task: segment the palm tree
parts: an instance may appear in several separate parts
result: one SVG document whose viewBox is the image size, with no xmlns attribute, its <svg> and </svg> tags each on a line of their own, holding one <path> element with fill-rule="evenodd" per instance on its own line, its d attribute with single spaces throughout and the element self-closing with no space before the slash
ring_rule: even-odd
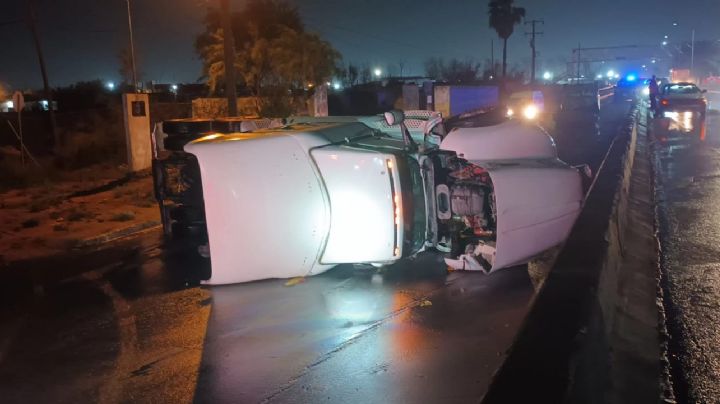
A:
<svg viewBox="0 0 720 404">
<path fill-rule="evenodd" d="M 525 8 L 513 6 L 514 0 L 490 0 L 488 4 L 489 26 L 494 29 L 503 41 L 502 78 L 506 77 L 507 56 L 507 41 L 514 31 L 514 26 L 520 23 L 525 16 L 526 12 Z"/>
</svg>

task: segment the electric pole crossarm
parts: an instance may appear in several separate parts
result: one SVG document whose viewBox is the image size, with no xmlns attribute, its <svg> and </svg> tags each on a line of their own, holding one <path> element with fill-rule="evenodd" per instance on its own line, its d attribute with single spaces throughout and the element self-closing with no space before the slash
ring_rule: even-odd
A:
<svg viewBox="0 0 720 404">
<path fill-rule="evenodd" d="M 536 78 L 536 36 L 542 35 L 544 33 L 536 30 L 536 25 L 539 24 L 545 25 L 543 20 L 537 20 L 533 19 L 535 20 L 526 21 L 524 25 L 531 25 L 531 32 L 526 32 L 525 35 L 531 37 L 530 44 L 532 53 L 531 64 L 531 77 L 530 82 L 535 84 Z"/>
</svg>

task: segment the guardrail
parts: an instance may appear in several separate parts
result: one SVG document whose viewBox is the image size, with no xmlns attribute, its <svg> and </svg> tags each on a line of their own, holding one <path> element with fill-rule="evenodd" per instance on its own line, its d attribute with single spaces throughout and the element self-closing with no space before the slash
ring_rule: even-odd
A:
<svg viewBox="0 0 720 404">
<path fill-rule="evenodd" d="M 605 402 L 604 392 L 610 382 L 610 347 L 608 325 L 613 323 L 615 295 L 618 281 L 617 273 L 622 261 L 623 236 L 626 227 L 629 186 L 634 159 L 637 131 L 636 110 L 628 118 L 627 124 L 613 142 L 601 165 L 582 212 L 555 264 L 538 294 L 503 364 L 496 374 L 483 400 L 483 404 L 526 402 L 543 403 L 581 402 L 586 403 Z"/>
<path fill-rule="evenodd" d="M 616 86 L 609 86 L 602 88 L 598 89 L 598 92 L 600 100 L 603 100 L 610 97 L 614 95 L 615 87 Z"/>
</svg>

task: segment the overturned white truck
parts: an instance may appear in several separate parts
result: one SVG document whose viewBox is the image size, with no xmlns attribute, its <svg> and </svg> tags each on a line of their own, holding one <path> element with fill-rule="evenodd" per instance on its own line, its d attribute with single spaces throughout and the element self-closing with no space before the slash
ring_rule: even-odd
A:
<svg viewBox="0 0 720 404">
<path fill-rule="evenodd" d="M 196 157 L 200 169 L 212 274 L 206 284 L 222 284 L 317 274 L 343 263 L 389 264 L 428 249 L 436 249 L 448 255 L 446 262 L 455 268 L 476 269 L 488 272 L 525 262 L 565 240 L 581 208 L 583 195 L 580 172 L 557 159 L 552 139 L 540 129 L 509 120 L 489 126 L 475 125 L 471 119 L 447 132 L 438 117 L 428 116 L 410 132 L 405 125 L 402 112 L 394 111 L 381 117 L 298 120 L 281 128 L 231 134 L 211 134 L 187 144 L 184 149 Z"/>
</svg>

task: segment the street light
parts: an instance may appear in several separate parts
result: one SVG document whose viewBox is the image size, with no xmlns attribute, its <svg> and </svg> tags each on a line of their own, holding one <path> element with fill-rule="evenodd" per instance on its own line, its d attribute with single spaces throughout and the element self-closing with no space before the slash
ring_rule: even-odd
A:
<svg viewBox="0 0 720 404">
<path fill-rule="evenodd" d="M 110 81 L 106 83 L 106 87 L 111 91 L 115 89 L 115 83 L 111 81 Z"/>
<path fill-rule="evenodd" d="M 547 81 L 551 80 L 553 76 L 551 72 L 547 71 L 545 71 L 543 75 L 543 79 Z"/>
<path fill-rule="evenodd" d="M 665 46 L 669 43 L 665 40 L 663 40 L 662 43 L 663 46 Z"/>
<path fill-rule="evenodd" d="M 695 34 L 695 30 L 694 27 L 691 31 L 691 50 L 690 69 L 690 73 L 691 77 L 693 75 L 694 65 L 694 54 Z M 678 21 L 673 21 L 672 25 L 675 27 L 679 26 L 679 25 Z"/>
<path fill-rule="evenodd" d="M 379 68 L 375 68 L 374 70 L 374 74 L 376 77 L 380 77 L 382 73 L 381 69 Z"/>
</svg>

